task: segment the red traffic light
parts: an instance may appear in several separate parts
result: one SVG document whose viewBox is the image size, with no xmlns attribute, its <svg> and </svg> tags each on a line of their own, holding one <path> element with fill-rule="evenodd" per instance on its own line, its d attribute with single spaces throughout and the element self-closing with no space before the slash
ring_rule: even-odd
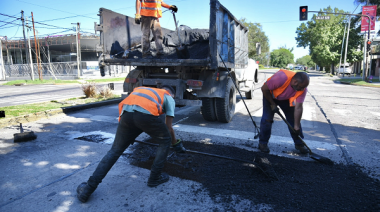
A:
<svg viewBox="0 0 380 212">
<path fill-rule="evenodd" d="M 370 45 L 371 43 L 371 41 L 367 41 L 367 44 Z"/>
<path fill-rule="evenodd" d="M 304 8 L 303 7 L 302 12 L 306 12 L 306 9 Z"/>
</svg>

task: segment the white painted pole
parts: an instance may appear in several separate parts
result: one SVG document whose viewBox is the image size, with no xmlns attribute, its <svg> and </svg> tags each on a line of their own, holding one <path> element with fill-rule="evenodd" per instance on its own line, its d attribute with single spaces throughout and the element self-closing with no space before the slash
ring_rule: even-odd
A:
<svg viewBox="0 0 380 212">
<path fill-rule="evenodd" d="M 344 33 L 342 43 L 341 52 L 339 65 L 338 70 L 338 74 L 336 75 L 339 75 L 341 64 L 342 55 L 343 51 L 344 43 L 345 34 L 347 25 L 345 25 Z"/>
<path fill-rule="evenodd" d="M 0 65 L 2 76 L 2 80 L 6 80 L 5 73 L 5 69 L 3 57 L 2 48 L 2 39 L 0 39 L 0 63 L 1 67 Z"/>
<path fill-rule="evenodd" d="M 346 67 L 347 51 L 348 46 L 349 32 L 350 30 L 351 16 L 349 16 L 349 20 L 347 32 L 347 36 L 346 43 L 345 52 L 344 63 L 343 76 L 344 78 Z"/>
<path fill-rule="evenodd" d="M 34 73 L 33 64 L 33 60 L 31 50 L 31 46 L 29 34 L 29 29 L 30 31 L 28 24 L 28 20 L 26 16 L 27 33 L 28 39 L 29 56 L 30 60 L 31 73 L 32 77 L 32 81 L 34 81 Z"/>
</svg>

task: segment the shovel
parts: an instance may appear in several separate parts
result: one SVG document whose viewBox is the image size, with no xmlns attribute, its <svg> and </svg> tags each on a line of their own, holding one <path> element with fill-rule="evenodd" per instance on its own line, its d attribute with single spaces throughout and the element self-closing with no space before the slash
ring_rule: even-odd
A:
<svg viewBox="0 0 380 212">
<path fill-rule="evenodd" d="M 183 45 L 181 39 L 177 25 L 176 17 L 175 16 L 175 12 L 171 12 L 173 13 L 174 23 L 175 21 L 176 30 L 177 32 L 180 45 L 179 47 L 176 47 L 176 52 L 179 59 L 188 59 L 190 58 L 190 54 L 188 49 L 187 46 Z"/>
<path fill-rule="evenodd" d="M 303 143 L 307 148 L 309 151 L 309 157 L 317 161 L 325 164 L 332 165 L 334 164 L 334 162 L 328 158 L 321 156 L 312 152 L 311 150 L 304 141 L 299 134 L 298 137 Z M 296 133 L 295 129 L 290 125 L 290 124 L 284 117 L 280 112 L 276 112 L 294 133 Z"/>
</svg>

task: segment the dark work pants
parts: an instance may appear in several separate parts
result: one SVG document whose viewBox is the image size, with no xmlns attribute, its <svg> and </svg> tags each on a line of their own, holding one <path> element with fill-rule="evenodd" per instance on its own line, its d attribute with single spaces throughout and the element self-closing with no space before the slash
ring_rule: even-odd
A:
<svg viewBox="0 0 380 212">
<path fill-rule="evenodd" d="M 142 39 L 142 54 L 145 55 L 149 53 L 150 51 L 150 32 L 152 31 L 153 36 L 155 41 L 156 47 L 157 52 L 164 53 L 162 44 L 163 42 L 163 38 L 160 23 L 158 18 L 146 16 L 141 16 L 141 29 L 143 34 Z"/>
<path fill-rule="evenodd" d="M 120 120 L 117 130 L 114 142 L 111 148 L 103 158 L 98 165 L 92 176 L 88 179 L 88 184 L 92 187 L 96 188 L 102 181 L 112 167 L 128 146 L 134 142 L 136 138 L 143 132 L 144 132 L 160 143 L 157 150 L 155 159 L 151 168 L 151 175 L 155 176 L 160 175 L 162 170 L 164 167 L 170 146 L 171 142 L 171 136 L 167 127 L 163 120 L 156 116 L 151 115 L 138 112 L 124 112 Z"/>
<path fill-rule="evenodd" d="M 270 138 L 271 134 L 271 130 L 273 122 L 274 114 L 271 109 L 270 104 L 270 103 L 264 96 L 263 99 L 263 113 L 262 118 L 260 124 L 260 130 L 259 143 L 263 144 L 267 144 Z M 279 106 L 285 115 L 286 119 L 290 124 L 294 129 L 294 107 L 290 107 L 289 102 L 289 100 L 278 100 L 274 99 L 275 103 Z M 292 138 L 295 144 L 303 144 L 296 134 L 294 134 L 292 130 L 288 128 Z M 302 131 L 302 125 L 300 128 L 301 134 L 301 138 L 304 138 Z"/>
</svg>

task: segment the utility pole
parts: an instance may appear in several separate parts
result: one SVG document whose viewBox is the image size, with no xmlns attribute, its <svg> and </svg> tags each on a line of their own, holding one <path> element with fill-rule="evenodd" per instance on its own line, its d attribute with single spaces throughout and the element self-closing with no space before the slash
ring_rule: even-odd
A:
<svg viewBox="0 0 380 212">
<path fill-rule="evenodd" d="M 79 44 L 79 22 L 77 23 L 73 23 L 71 24 L 76 24 L 76 37 L 77 53 L 77 76 L 79 80 L 80 76 L 80 59 Z"/>
<path fill-rule="evenodd" d="M 349 16 L 349 20 L 347 32 L 347 36 L 346 43 L 345 52 L 344 63 L 343 76 L 344 78 L 346 67 L 347 51 L 348 46 L 348 42 L 350 27 L 351 20 L 351 16 Z"/>
<path fill-rule="evenodd" d="M 366 51 L 367 41 L 365 33 L 364 33 L 363 37 L 364 37 L 363 53 L 363 67 L 362 76 L 362 80 L 365 81 L 366 69 Z"/>
<path fill-rule="evenodd" d="M 28 41 L 29 59 L 30 57 L 31 76 L 33 81 L 34 81 L 34 76 L 33 61 L 31 51 L 31 47 L 29 33 L 29 29 L 30 27 L 28 25 L 28 20 L 26 16 L 27 31 Z"/>
<path fill-rule="evenodd" d="M 40 41 L 38 40 L 37 44 L 38 50 L 39 60 L 38 67 L 40 74 L 40 80 L 43 80 L 43 77 L 41 65 L 42 61 L 42 57 L 40 53 Z M 38 37 L 38 29 L 37 31 L 37 39 Z"/>
<path fill-rule="evenodd" d="M 338 71 L 338 76 L 339 74 L 341 65 L 342 53 L 343 53 L 344 41 L 346 29 L 347 24 L 346 26 L 345 24 L 344 34 L 342 42 L 342 46 L 341 51 L 340 59 Z"/>
<path fill-rule="evenodd" d="M 21 10 L 21 16 L 23 17 L 21 17 L 23 29 L 23 34 L 25 46 L 25 47 L 26 63 L 28 64 L 29 63 L 28 52 L 27 54 L 28 50 L 27 52 L 28 47 L 25 34 L 25 30 L 24 19 L 24 12 L 25 11 Z M 33 81 L 33 77 L 31 74 L 31 78 Z M 21 54 L 22 56 L 22 51 Z"/>
<path fill-rule="evenodd" d="M 37 54 L 38 50 L 35 31 L 34 21 L 33 12 L 31 12 L 32 20 L 33 28 L 34 36 L 35 46 L 36 58 L 38 72 L 39 78 L 41 81 L 42 79 L 39 63 L 39 55 Z"/>
<path fill-rule="evenodd" d="M 5 68 L 4 63 L 2 51 L 2 38 L 0 38 L 0 65 L 1 65 L 0 67 L 2 75 L 2 80 L 6 80 L 5 72 Z"/>
</svg>

